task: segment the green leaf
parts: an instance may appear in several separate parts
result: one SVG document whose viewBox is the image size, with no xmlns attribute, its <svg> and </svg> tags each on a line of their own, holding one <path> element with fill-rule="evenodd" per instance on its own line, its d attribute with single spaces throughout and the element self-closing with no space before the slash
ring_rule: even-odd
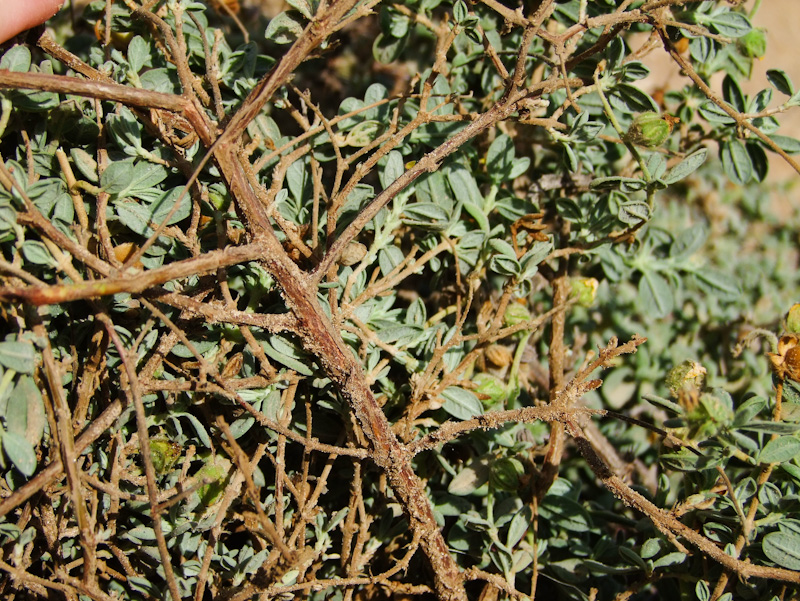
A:
<svg viewBox="0 0 800 601">
<path fill-rule="evenodd" d="M 32 343 L 25 341 L 5 341 L 0 343 L 0 365 L 6 368 L 25 374 L 32 374 L 35 367 L 36 354 L 35 349 Z"/>
<path fill-rule="evenodd" d="M 488 244 L 491 249 L 497 253 L 503 256 L 516 260 L 516 253 L 512 245 L 505 241 L 499 238 L 494 238 L 489 240 Z"/>
<path fill-rule="evenodd" d="M 293 43 L 303 32 L 303 26 L 295 19 L 286 12 L 282 12 L 272 19 L 269 23 L 265 33 L 265 38 L 269 41 L 281 45 Z"/>
<path fill-rule="evenodd" d="M 785 152 L 790 155 L 800 153 L 800 140 L 788 136 L 778 135 L 771 135 L 770 138 L 775 144 Z"/>
<path fill-rule="evenodd" d="M 796 571 L 800 570 L 800 535 L 795 533 L 783 532 L 773 532 L 764 536 L 762 543 L 762 549 L 767 558 L 781 567 Z"/>
<path fill-rule="evenodd" d="M 466 465 L 453 479 L 448 486 L 448 493 L 452 495 L 461 496 L 471 495 L 488 483 L 490 473 L 490 469 L 488 461 L 485 457 L 481 457 L 470 460 Z"/>
<path fill-rule="evenodd" d="M 747 113 L 758 113 L 764 110 L 769 104 L 772 98 L 772 90 L 768 88 L 757 93 L 750 102 L 747 108 Z"/>
<path fill-rule="evenodd" d="M 639 282 L 639 295 L 642 311 L 646 314 L 656 318 L 664 317 L 672 311 L 674 302 L 673 293 L 667 280 L 652 270 L 646 270 L 643 274 Z"/>
<path fill-rule="evenodd" d="M 447 181 L 452 191 L 455 198 L 462 201 L 469 201 L 478 206 L 483 206 L 483 198 L 474 175 L 462 165 L 458 164 L 452 164 L 446 171 Z"/>
<path fill-rule="evenodd" d="M 633 112 L 638 112 L 659 111 L 658 106 L 655 102 L 649 95 L 633 85 L 627 84 L 620 84 L 614 89 L 610 99 L 610 103 L 617 108 Z"/>
<path fill-rule="evenodd" d="M 190 216 L 192 209 L 192 205 L 191 198 L 189 193 L 183 194 L 185 188 L 181 187 L 175 187 L 163 194 L 161 198 L 151 204 L 148 208 L 150 212 L 150 220 L 157 225 L 164 221 L 173 209 L 175 209 L 165 225 L 172 225 L 176 224 Z M 176 208 L 179 198 L 180 202 Z"/>
<path fill-rule="evenodd" d="M 685 412 L 684 408 L 680 405 L 662 397 L 652 394 L 643 394 L 642 398 L 655 406 L 663 408 L 674 413 L 679 416 L 684 414 Z"/>
<path fill-rule="evenodd" d="M 602 190 L 609 189 L 621 189 L 625 192 L 630 192 L 642 190 L 646 187 L 647 182 L 640 178 L 635 178 L 619 176 L 610 176 L 593 179 L 589 188 Z"/>
<path fill-rule="evenodd" d="M 30 442 L 21 435 L 14 432 L 7 431 L 2 433 L 2 443 L 3 449 L 10 460 L 14 465 L 24 476 L 28 477 L 32 476 L 36 469 L 36 454 Z"/>
<path fill-rule="evenodd" d="M 493 141 L 488 150 L 486 158 L 486 164 L 487 172 L 494 183 L 500 183 L 507 178 L 513 164 L 515 156 L 515 152 L 513 142 L 508 135 L 502 134 Z"/>
<path fill-rule="evenodd" d="M 758 459 L 760 463 L 781 463 L 792 460 L 796 456 L 800 455 L 800 439 L 792 436 L 781 436 L 781 437 L 771 440 L 766 444 L 759 454 Z"/>
<path fill-rule="evenodd" d="M 666 185 L 671 185 L 683 179 L 695 171 L 706 161 L 708 155 L 708 151 L 705 147 L 689 155 L 683 160 L 668 171 L 661 179 Z"/>
<path fill-rule="evenodd" d="M 186 417 L 192 425 L 200 441 L 204 446 L 206 448 L 212 448 L 211 440 L 206 429 L 202 424 L 197 417 L 190 413 L 184 412 L 175 412 L 170 415 L 170 418 Z"/>
<path fill-rule="evenodd" d="M 461 0 L 456 0 L 453 6 L 453 18 L 456 23 L 461 24 L 465 21 L 468 16 L 468 10 L 465 3 Z"/>
<path fill-rule="evenodd" d="M 734 184 L 741 185 L 747 184 L 753 178 L 753 166 L 751 162 L 750 156 L 746 149 L 744 144 L 739 140 L 723 141 L 720 146 L 720 158 L 725 172 L 728 177 Z"/>
<path fill-rule="evenodd" d="M 733 124 L 736 122 L 727 112 L 712 101 L 708 100 L 703 103 L 698 109 L 698 113 L 705 119 L 711 123 L 728 124 Z"/>
<path fill-rule="evenodd" d="M 16 72 L 27 72 L 30 70 L 32 57 L 29 48 L 23 44 L 17 44 L 4 53 L 0 61 L 0 69 L 7 69 Z"/>
<path fill-rule="evenodd" d="M 401 250 L 395 246 L 391 246 L 380 250 L 378 254 L 378 260 L 382 275 L 385 277 L 389 275 L 403 260 L 405 258 Z"/>
<path fill-rule="evenodd" d="M 678 259 L 684 259 L 689 257 L 701 249 L 706 240 L 708 233 L 703 223 L 697 223 L 687 229 L 682 231 L 676 238 L 670 247 L 669 256 Z"/>
<path fill-rule="evenodd" d="M 112 162 L 103 172 L 100 179 L 101 187 L 111 195 L 117 198 L 136 197 L 141 197 L 143 192 L 152 194 L 152 190 L 167 177 L 167 171 L 163 166 L 143 161 L 136 162 L 134 158 Z"/>
<path fill-rule="evenodd" d="M 650 218 L 650 208 L 646 201 L 629 201 L 620 204 L 617 214 L 617 219 L 621 222 L 627 225 L 636 225 Z"/>
<path fill-rule="evenodd" d="M 178 76 L 177 70 L 173 68 L 154 68 L 146 71 L 139 76 L 139 80 L 144 88 L 163 93 L 172 94 L 179 94 L 181 88 Z"/>
<path fill-rule="evenodd" d="M 726 300 L 734 300 L 741 296 L 741 291 L 737 283 L 733 280 L 731 276 L 727 276 L 713 269 L 705 267 L 693 273 L 697 283 L 703 290 L 720 298 Z"/>
<path fill-rule="evenodd" d="M 441 395 L 445 400 L 441 407 L 449 414 L 458 419 L 467 420 L 479 415 L 483 415 L 483 405 L 475 394 L 465 389 L 459 387 L 451 386 L 442 391 Z"/>
<path fill-rule="evenodd" d="M 770 69 L 766 71 L 766 76 L 768 80 L 777 90 L 786 95 L 791 96 L 794 94 L 794 89 L 792 81 L 786 72 L 780 69 Z"/>
<path fill-rule="evenodd" d="M 389 64 L 397 60 L 405 48 L 409 36 L 398 38 L 380 33 L 373 44 L 373 56 L 380 64 Z"/>
<path fill-rule="evenodd" d="M 310 366 L 300 359 L 293 347 L 285 342 L 278 336 L 271 336 L 269 340 L 260 341 L 263 348 L 268 357 L 305 376 L 310 376 L 314 373 Z"/>
<path fill-rule="evenodd" d="M 411 220 L 427 222 L 450 222 L 450 215 L 442 207 L 433 203 L 419 202 L 406 206 L 404 213 L 404 217 Z"/>
<path fill-rule="evenodd" d="M 744 94 L 736 80 L 728 74 L 725 77 L 722 84 L 723 97 L 727 103 L 731 105 L 735 110 L 741 113 L 746 110 L 745 99 Z"/>
<path fill-rule="evenodd" d="M 313 16 L 311 4 L 306 0 L 286 0 L 288 4 L 302 14 L 306 19 L 311 20 Z"/>
<path fill-rule="evenodd" d="M 26 240 L 21 247 L 22 254 L 27 261 L 35 265 L 52 266 L 56 266 L 56 262 L 45 245 L 41 242 L 34 240 Z"/>
<path fill-rule="evenodd" d="M 752 25 L 746 16 L 741 13 L 728 11 L 714 15 L 709 21 L 710 26 L 721 35 L 733 38 L 738 38 L 745 35 L 752 29 Z"/>
<path fill-rule="evenodd" d="M 127 58 L 131 69 L 134 73 L 138 73 L 146 65 L 152 64 L 150 45 L 145 39 L 137 35 L 132 38 L 128 45 L 127 54 Z"/>
<path fill-rule="evenodd" d="M 592 520 L 587 510 L 580 504 L 564 496 L 559 496 L 552 494 L 547 494 L 541 501 L 539 507 L 540 516 L 551 522 L 553 526 L 559 527 L 571 532 L 585 532 L 592 527 Z"/>
<path fill-rule="evenodd" d="M 380 174 L 380 181 L 384 189 L 386 188 L 403 174 L 405 170 L 403 162 L 403 157 L 400 152 L 393 150 L 386 156 L 386 161 Z"/>
<path fill-rule="evenodd" d="M 7 402 L 3 416 L 5 420 L 7 431 L 23 436 L 31 445 L 38 445 L 42 438 L 46 422 L 46 417 L 42 394 L 32 378 L 27 375 L 23 375 L 18 380 Z"/>
<path fill-rule="evenodd" d="M 377 138 L 384 129 L 384 124 L 376 120 L 367 120 L 356 125 L 353 129 L 349 131 L 344 140 L 342 145 L 360 148 L 367 146 Z"/>
<path fill-rule="evenodd" d="M 761 144 L 753 141 L 747 141 L 745 146 L 750 158 L 753 169 L 753 176 L 756 181 L 760 182 L 764 181 L 768 172 L 769 161 L 765 151 Z"/>
<path fill-rule="evenodd" d="M 687 556 L 685 553 L 676 551 L 667 554 L 657 559 L 653 563 L 653 568 L 655 569 L 667 567 L 683 563 Z"/>
</svg>

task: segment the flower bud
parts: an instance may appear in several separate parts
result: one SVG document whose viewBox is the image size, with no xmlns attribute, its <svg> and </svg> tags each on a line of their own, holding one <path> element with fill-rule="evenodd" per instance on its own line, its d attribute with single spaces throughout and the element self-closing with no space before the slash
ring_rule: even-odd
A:
<svg viewBox="0 0 800 601">
<path fill-rule="evenodd" d="M 577 299 L 578 304 L 584 307 L 591 307 L 594 303 L 596 296 L 599 283 L 597 279 L 593 278 L 576 278 L 571 280 L 571 296 Z"/>
<path fill-rule="evenodd" d="M 162 475 L 170 470 L 174 465 L 181 454 L 181 446 L 174 442 L 161 438 L 151 439 L 149 444 L 152 464 L 158 475 Z"/>
<path fill-rule="evenodd" d="M 800 334 L 800 303 L 793 305 L 789 310 L 786 316 L 786 332 L 793 334 Z"/>
<path fill-rule="evenodd" d="M 634 119 L 625 135 L 625 141 L 639 145 L 652 148 L 657 147 L 664 143 L 672 131 L 673 125 L 679 120 L 671 115 L 663 115 L 653 112 L 646 112 L 639 115 Z"/>
<path fill-rule="evenodd" d="M 504 401 L 507 395 L 505 383 L 499 378 L 488 373 L 478 373 L 472 378 L 475 385 L 475 391 L 481 399 L 483 406 L 488 409 Z"/>
<path fill-rule="evenodd" d="M 196 478 L 201 484 L 197 490 L 200 501 L 205 507 L 212 505 L 220 498 L 224 490 L 227 473 L 226 466 L 227 460 L 217 460 L 211 459 L 196 473 Z"/>
<path fill-rule="evenodd" d="M 673 396 L 678 397 L 683 390 L 694 389 L 699 390 L 703 387 L 707 371 L 700 363 L 690 360 L 685 360 L 680 364 L 672 368 L 668 373 L 666 379 L 666 384 Z"/>
<path fill-rule="evenodd" d="M 528 321 L 531 319 L 530 311 L 522 304 L 514 302 L 509 304 L 506 309 L 503 318 L 504 326 L 509 327 Z"/>
<path fill-rule="evenodd" d="M 767 41 L 766 32 L 762 29 L 753 29 L 737 40 L 737 46 L 742 55 L 749 58 L 761 59 L 766 53 L 766 47 Z"/>
</svg>

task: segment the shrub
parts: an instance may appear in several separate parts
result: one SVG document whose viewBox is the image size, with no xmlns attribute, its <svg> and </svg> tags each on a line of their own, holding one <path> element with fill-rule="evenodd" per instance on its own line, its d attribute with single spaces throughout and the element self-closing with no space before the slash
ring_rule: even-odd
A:
<svg viewBox="0 0 800 601">
<path fill-rule="evenodd" d="M 777 220 L 762 200 L 770 156 L 798 152 L 800 141 L 777 133 L 780 117 L 800 100 L 785 72 L 769 70 L 769 87 L 748 98 L 739 85 L 765 46 L 739 2 L 539 0 L 518 8 L 496 1 L 409 0 L 402 3 L 296 0 L 267 23 L 264 39 L 243 27 L 234 3 L 128 1 L 90 4 L 82 20 L 7 48 L 0 62 L 1 303 L 7 337 L 0 345 L 2 591 L 10 597 L 54 595 L 72 599 L 437 598 L 791 598 L 800 582 L 800 451 L 795 316 L 779 341 L 781 316 L 797 299 L 796 216 Z M 685 87 L 650 94 L 641 87 L 649 52 L 667 52 L 687 77 Z M 723 74 L 720 94 L 708 83 Z"/>
</svg>

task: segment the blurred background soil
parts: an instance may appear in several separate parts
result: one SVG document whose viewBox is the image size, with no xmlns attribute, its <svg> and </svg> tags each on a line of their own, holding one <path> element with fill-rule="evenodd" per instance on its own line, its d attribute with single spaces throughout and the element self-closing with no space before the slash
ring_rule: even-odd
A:
<svg viewBox="0 0 800 601">
<path fill-rule="evenodd" d="M 800 63 L 796 43 L 800 37 L 800 0 L 762 0 L 761 5 L 752 20 L 753 26 L 767 30 L 767 54 L 755 63 L 750 81 L 743 82 L 742 86 L 746 94 L 752 95 L 770 86 L 766 77 L 766 71 L 771 68 L 780 68 L 787 72 L 796 88 L 800 88 Z M 800 175 L 787 163 L 777 155 L 770 154 L 770 167 L 767 181 L 773 185 L 773 200 L 779 204 L 790 203 L 793 208 L 800 208 Z M 648 89 L 672 89 L 682 86 L 689 81 L 679 70 L 669 57 L 656 50 L 645 61 L 651 69 L 651 74 L 644 82 Z M 779 117 L 781 123 L 780 134 L 800 138 L 800 107 L 794 107 Z M 712 88 L 721 94 L 722 77 L 712 82 Z M 772 107 L 786 98 L 776 91 L 773 96 Z M 749 0 L 744 4 L 749 13 L 756 0 Z"/>
</svg>

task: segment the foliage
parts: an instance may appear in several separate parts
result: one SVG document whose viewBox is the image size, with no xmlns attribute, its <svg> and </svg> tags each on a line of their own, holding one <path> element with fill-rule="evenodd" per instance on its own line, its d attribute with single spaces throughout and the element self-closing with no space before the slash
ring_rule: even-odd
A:
<svg viewBox="0 0 800 601">
<path fill-rule="evenodd" d="M 440 599 L 789 598 L 800 594 L 800 385 L 795 380 L 796 330 L 779 340 L 781 316 L 797 301 L 797 214 L 777 219 L 762 199 L 771 156 L 791 162 L 800 142 L 779 132 L 780 117 L 800 100 L 786 72 L 772 68 L 767 88 L 748 98 L 740 85 L 764 50 L 764 37 L 738 2 L 540 0 L 519 8 L 495 1 L 292 0 L 273 18 L 236 16 L 238 3 L 175 1 L 142 3 L 93 2 L 80 21 L 8 46 L 0 61 L 0 277 L 5 339 L 0 344 L 1 591 L 9 598 L 57 593 L 71 599 L 396 598 L 436 594 Z M 652 96 L 641 86 L 650 52 L 667 52 L 688 77 L 685 87 Z M 719 94 L 708 82 L 723 75 Z"/>
</svg>

